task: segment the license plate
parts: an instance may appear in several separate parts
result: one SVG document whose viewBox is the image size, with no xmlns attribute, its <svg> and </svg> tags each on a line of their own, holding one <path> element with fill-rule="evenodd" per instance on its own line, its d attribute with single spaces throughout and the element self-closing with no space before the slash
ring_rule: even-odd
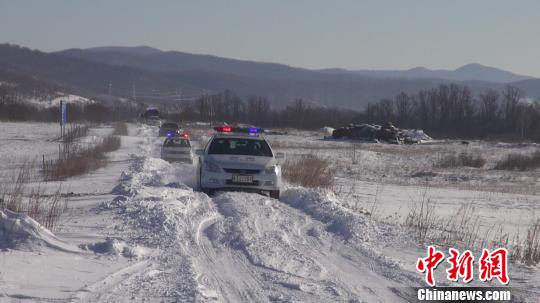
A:
<svg viewBox="0 0 540 303">
<path fill-rule="evenodd" d="M 235 183 L 253 183 L 253 176 L 251 175 L 233 175 L 232 177 L 232 181 Z"/>
</svg>

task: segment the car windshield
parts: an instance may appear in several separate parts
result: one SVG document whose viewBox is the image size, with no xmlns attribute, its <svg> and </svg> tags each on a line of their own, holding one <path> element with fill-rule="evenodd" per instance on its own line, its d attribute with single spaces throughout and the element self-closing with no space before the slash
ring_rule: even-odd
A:
<svg viewBox="0 0 540 303">
<path fill-rule="evenodd" d="M 150 109 L 146 111 L 144 115 L 146 115 L 144 116 L 148 118 L 155 117 L 159 117 L 159 112 L 155 109 Z"/>
<path fill-rule="evenodd" d="M 165 140 L 164 145 L 166 147 L 190 147 L 190 143 L 189 140 L 181 138 L 174 138 L 169 140 L 170 139 Z"/>
<path fill-rule="evenodd" d="M 238 138 L 215 138 L 212 142 L 207 153 L 212 154 L 239 155 L 257 156 L 268 157 L 272 157 L 272 153 L 270 148 L 268 144 L 263 140 L 250 139 Z"/>
</svg>

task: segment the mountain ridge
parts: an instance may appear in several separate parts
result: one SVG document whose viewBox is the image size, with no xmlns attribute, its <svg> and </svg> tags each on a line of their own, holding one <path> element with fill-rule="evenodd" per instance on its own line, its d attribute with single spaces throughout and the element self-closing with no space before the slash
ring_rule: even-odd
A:
<svg viewBox="0 0 540 303">
<path fill-rule="evenodd" d="M 432 78 L 459 81 L 467 81 L 472 80 L 501 83 L 509 83 L 526 80 L 535 79 L 533 76 L 519 75 L 512 72 L 493 67 L 488 66 L 477 63 L 468 63 L 453 70 L 445 69 L 431 69 L 421 66 L 403 70 L 368 70 L 364 69 L 358 70 L 338 69 L 334 68 L 326 69 L 321 69 L 318 71 L 329 73 L 343 73 L 359 75 L 377 78 L 388 78 L 397 79 L 401 78 L 408 79 L 413 79 Z"/>
<path fill-rule="evenodd" d="M 200 93 L 204 91 L 217 92 L 229 89 L 243 98 L 254 95 L 267 97 L 276 107 L 285 106 L 300 98 L 312 104 L 357 109 L 384 98 L 392 98 L 401 92 L 412 93 L 433 88 L 441 84 L 455 83 L 468 86 L 475 95 L 490 89 L 501 91 L 508 83 L 497 83 L 478 80 L 466 81 L 449 80 L 434 78 L 379 78 L 353 74 L 341 71 L 336 73 L 305 69 L 274 63 L 263 63 L 223 58 L 210 55 L 196 55 L 172 51 L 163 51 L 146 46 L 130 47 L 105 47 L 86 49 L 71 49 L 58 52 L 47 53 L 7 44 L 0 44 L 0 71 L 5 70 L 42 79 L 83 92 L 115 95 L 128 98 L 137 95 L 139 100 L 145 102 L 144 97 L 157 93 L 163 95 L 173 95 L 180 90 L 185 97 L 188 91 Z M 523 87 L 535 97 L 540 95 L 540 79 L 525 80 Z M 520 88 L 521 81 L 509 83 Z M 418 73 L 426 69 L 417 68 Z M 172 99 L 166 102 L 176 102 Z"/>
</svg>

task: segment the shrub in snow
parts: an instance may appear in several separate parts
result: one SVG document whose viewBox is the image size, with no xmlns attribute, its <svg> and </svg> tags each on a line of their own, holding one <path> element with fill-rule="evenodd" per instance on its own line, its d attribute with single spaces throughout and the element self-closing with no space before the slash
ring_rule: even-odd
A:
<svg viewBox="0 0 540 303">
<path fill-rule="evenodd" d="M 486 160 L 482 155 L 478 154 L 470 153 L 466 152 L 462 152 L 458 154 L 453 153 L 446 156 L 438 160 L 438 161 L 435 165 L 436 167 L 443 168 L 470 167 L 479 168 L 484 167 Z"/>
<path fill-rule="evenodd" d="M 315 188 L 319 187 L 324 188 L 331 188 L 334 184 L 334 177 L 336 170 L 331 164 L 330 160 L 317 157 L 317 156 L 310 155 L 309 156 L 294 160 L 287 160 L 282 166 L 283 177 L 289 182 L 307 187 L 311 187 Z"/>
<path fill-rule="evenodd" d="M 495 165 L 494 169 L 501 170 L 518 170 L 523 171 L 530 170 L 534 170 L 540 167 L 540 150 L 538 150 L 533 153 L 529 155 L 520 154 L 516 153 L 510 154 L 504 159 L 500 161 Z"/>
</svg>

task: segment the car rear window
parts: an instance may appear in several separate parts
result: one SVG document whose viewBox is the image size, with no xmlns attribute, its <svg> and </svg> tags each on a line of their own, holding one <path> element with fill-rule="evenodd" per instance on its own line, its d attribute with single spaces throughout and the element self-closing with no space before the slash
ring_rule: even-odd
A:
<svg viewBox="0 0 540 303">
<path fill-rule="evenodd" d="M 161 127 L 164 128 L 178 128 L 178 125 L 175 123 L 163 123 Z"/>
<path fill-rule="evenodd" d="M 215 138 L 211 143 L 208 153 L 211 154 L 241 155 L 255 156 L 272 157 L 272 153 L 270 148 L 266 141 L 262 140 L 249 139 L 239 138 Z"/>
<path fill-rule="evenodd" d="M 186 139 L 180 138 L 174 138 L 170 140 L 166 140 L 164 143 L 164 146 L 169 147 L 190 147 L 190 141 Z"/>
</svg>

